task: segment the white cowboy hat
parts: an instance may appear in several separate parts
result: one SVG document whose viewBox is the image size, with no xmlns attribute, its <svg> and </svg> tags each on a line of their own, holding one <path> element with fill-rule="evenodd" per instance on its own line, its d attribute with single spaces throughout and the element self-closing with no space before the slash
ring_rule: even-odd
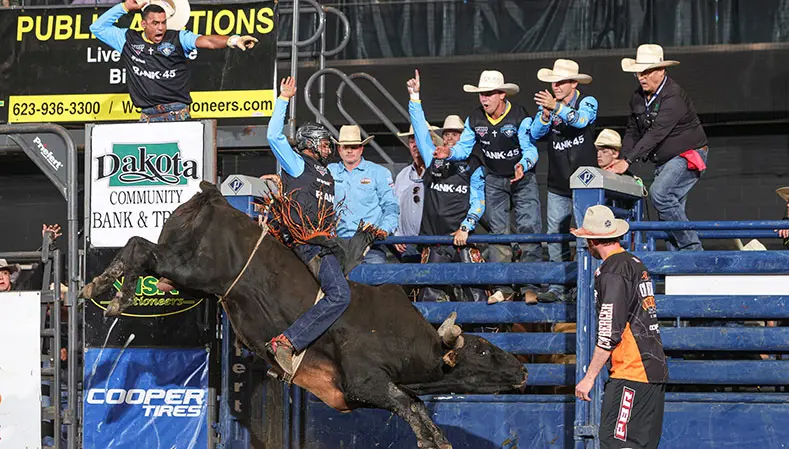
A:
<svg viewBox="0 0 789 449">
<path fill-rule="evenodd" d="M 366 139 L 362 140 L 361 135 L 361 131 L 359 127 L 355 125 L 343 125 L 339 132 L 339 139 L 334 139 L 332 136 L 332 140 L 335 144 L 342 145 L 364 145 L 373 140 L 374 136 L 368 136 Z"/>
<path fill-rule="evenodd" d="M 613 149 L 619 151 L 622 145 L 622 141 L 621 137 L 619 133 L 611 129 L 605 129 L 600 132 L 594 143 L 594 147 L 605 147 Z"/>
<path fill-rule="evenodd" d="M 143 5 L 143 10 L 150 5 L 156 5 L 162 7 L 165 11 L 167 22 L 167 29 L 172 30 L 182 30 L 186 25 L 190 17 L 191 8 L 188 0 L 136 0 L 138 4 Z"/>
<path fill-rule="evenodd" d="M 10 272 L 11 273 L 15 273 L 19 271 L 21 267 L 17 264 L 9 264 L 6 259 L 0 259 L 0 270 L 6 270 Z"/>
<path fill-rule="evenodd" d="M 571 233 L 577 237 L 589 239 L 606 239 L 620 237 L 629 231 L 629 224 L 624 220 L 615 218 L 613 212 L 607 207 L 603 205 L 596 205 L 588 208 L 585 214 L 582 227 L 577 229 L 571 230 Z"/>
<path fill-rule="evenodd" d="M 443 140 L 437 133 L 439 128 L 432 126 L 428 124 L 428 128 L 430 132 L 431 138 L 434 144 L 434 145 L 438 146 L 443 145 Z M 409 137 L 414 135 L 414 131 L 413 126 L 410 126 L 408 132 L 403 132 L 395 134 L 399 137 Z"/>
<path fill-rule="evenodd" d="M 446 130 L 454 130 L 461 131 L 465 129 L 465 124 L 461 117 L 457 115 L 448 115 L 445 119 L 442 127 L 437 129 L 437 131 L 442 133 Z"/>
<path fill-rule="evenodd" d="M 679 61 L 669 60 L 664 60 L 663 49 L 660 45 L 652 44 L 646 44 L 638 46 L 636 59 L 628 58 L 621 59 L 621 67 L 624 72 L 633 72 L 637 73 L 652 69 L 671 66 L 678 65 Z"/>
<path fill-rule="evenodd" d="M 485 70 L 480 76 L 478 86 L 468 84 L 464 85 L 463 90 L 466 92 L 472 93 L 498 91 L 502 91 L 509 95 L 515 94 L 519 92 L 519 86 L 512 83 L 505 83 L 503 74 L 501 72 L 493 70 Z"/>
<path fill-rule="evenodd" d="M 553 69 L 545 68 L 538 69 L 537 78 L 541 81 L 549 83 L 557 82 L 567 80 L 574 80 L 581 84 L 589 84 L 592 80 L 592 76 L 585 74 L 580 74 L 578 65 L 575 61 L 567 59 L 558 59 L 554 62 Z"/>
<path fill-rule="evenodd" d="M 776 192 L 784 201 L 789 202 L 789 187 L 782 187 L 778 189 L 777 188 Z"/>
</svg>

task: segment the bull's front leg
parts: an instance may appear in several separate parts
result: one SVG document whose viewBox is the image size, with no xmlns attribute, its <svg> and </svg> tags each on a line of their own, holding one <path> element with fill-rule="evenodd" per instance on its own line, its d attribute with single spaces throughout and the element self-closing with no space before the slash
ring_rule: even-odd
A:
<svg viewBox="0 0 789 449">
<path fill-rule="evenodd" d="M 150 274 L 160 274 L 157 265 L 167 259 L 157 245 L 141 237 L 132 237 L 118 253 L 103 273 L 95 278 L 83 288 L 80 297 L 89 298 L 97 296 L 108 291 L 116 280 L 122 277 L 124 281 L 122 287 L 110 303 L 105 311 L 104 316 L 119 316 L 127 307 L 133 303 L 136 286 L 136 281 L 141 275 Z"/>
<path fill-rule="evenodd" d="M 387 410 L 396 414 L 409 424 L 416 437 L 418 447 L 424 449 L 452 449 L 451 445 L 440 430 L 430 419 L 424 404 L 420 399 L 409 395 L 383 375 L 378 377 L 382 382 L 377 382 L 369 377 L 355 386 L 349 386 L 346 390 L 346 401 L 361 404 L 367 407 L 379 408 Z"/>
</svg>

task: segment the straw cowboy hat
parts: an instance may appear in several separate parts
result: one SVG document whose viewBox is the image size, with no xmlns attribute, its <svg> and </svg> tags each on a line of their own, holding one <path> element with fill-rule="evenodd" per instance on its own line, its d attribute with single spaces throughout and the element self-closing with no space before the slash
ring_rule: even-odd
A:
<svg viewBox="0 0 789 449">
<path fill-rule="evenodd" d="M 428 128 L 430 132 L 431 139 L 434 145 L 438 146 L 443 145 L 443 140 L 437 133 L 439 128 L 432 126 L 428 122 Z M 399 137 L 409 137 L 414 135 L 414 131 L 413 126 L 410 126 L 408 132 L 403 132 L 395 134 Z"/>
<path fill-rule="evenodd" d="M 619 133 L 611 129 L 605 129 L 600 132 L 594 143 L 594 147 L 604 147 L 613 149 L 617 151 L 621 150 L 622 142 L 621 137 Z"/>
<path fill-rule="evenodd" d="M 374 136 L 368 136 L 366 139 L 362 140 L 361 135 L 361 131 L 359 127 L 355 125 L 343 125 L 339 132 L 339 139 L 335 140 L 332 136 L 332 140 L 335 144 L 342 145 L 364 145 L 373 140 Z"/>
<path fill-rule="evenodd" d="M 580 74 L 578 64 L 574 61 L 566 59 L 558 59 L 554 62 L 553 69 L 543 68 L 539 69 L 537 73 L 537 78 L 541 81 L 549 83 L 571 80 L 576 81 L 581 84 L 589 84 L 592 80 L 592 76 L 585 74 Z"/>
<path fill-rule="evenodd" d="M 633 72 L 637 73 L 652 69 L 671 66 L 678 65 L 679 61 L 669 60 L 664 60 L 663 49 L 661 46 L 654 44 L 646 44 L 638 46 L 636 59 L 628 58 L 621 59 L 621 67 L 624 72 Z"/>
<path fill-rule="evenodd" d="M 784 201 L 789 202 L 789 187 L 782 187 L 778 189 L 777 188 L 776 192 Z"/>
<path fill-rule="evenodd" d="M 185 27 L 190 17 L 191 8 L 188 0 L 136 0 L 138 4 L 143 5 L 143 10 L 151 5 L 156 5 L 162 7 L 165 12 L 167 20 L 167 29 L 172 30 L 180 30 Z"/>
<path fill-rule="evenodd" d="M 615 218 L 613 212 L 607 207 L 603 205 L 596 205 L 588 208 L 585 214 L 582 227 L 577 229 L 571 230 L 571 233 L 577 237 L 589 239 L 606 239 L 620 237 L 629 231 L 629 224 L 624 220 Z"/>
<path fill-rule="evenodd" d="M 462 87 L 465 92 L 473 93 L 497 91 L 503 91 L 508 95 L 512 95 L 519 92 L 519 87 L 517 84 L 509 83 L 505 83 L 503 74 L 501 72 L 493 70 L 485 70 L 480 76 L 478 86 L 466 84 Z"/>
<path fill-rule="evenodd" d="M 445 119 L 442 127 L 437 129 L 437 131 L 442 133 L 447 130 L 452 130 L 463 131 L 465 127 L 464 121 L 462 120 L 460 116 L 456 115 L 448 115 Z"/>
</svg>

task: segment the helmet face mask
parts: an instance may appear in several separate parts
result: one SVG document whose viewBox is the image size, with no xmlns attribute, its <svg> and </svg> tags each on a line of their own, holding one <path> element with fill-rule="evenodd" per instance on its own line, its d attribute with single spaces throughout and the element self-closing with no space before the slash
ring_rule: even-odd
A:
<svg viewBox="0 0 789 449">
<path fill-rule="evenodd" d="M 296 143 L 298 151 L 310 150 L 315 156 L 319 162 L 325 165 L 332 154 L 333 150 L 331 139 L 331 135 L 328 130 L 324 126 L 314 123 L 307 123 L 298 128 L 296 135 Z"/>
</svg>

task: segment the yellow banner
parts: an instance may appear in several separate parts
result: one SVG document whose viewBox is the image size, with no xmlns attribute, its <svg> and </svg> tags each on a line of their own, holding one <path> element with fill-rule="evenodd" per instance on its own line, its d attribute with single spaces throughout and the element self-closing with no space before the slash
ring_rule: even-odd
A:
<svg viewBox="0 0 789 449">
<path fill-rule="evenodd" d="M 128 94 L 75 94 L 73 95 L 44 95 L 10 96 L 8 106 L 8 123 L 73 122 L 89 122 L 139 120 L 141 112 L 132 103 Z M 248 90 L 192 92 L 191 116 L 196 119 L 271 117 L 274 101 L 274 90 L 268 90 Z"/>
</svg>

